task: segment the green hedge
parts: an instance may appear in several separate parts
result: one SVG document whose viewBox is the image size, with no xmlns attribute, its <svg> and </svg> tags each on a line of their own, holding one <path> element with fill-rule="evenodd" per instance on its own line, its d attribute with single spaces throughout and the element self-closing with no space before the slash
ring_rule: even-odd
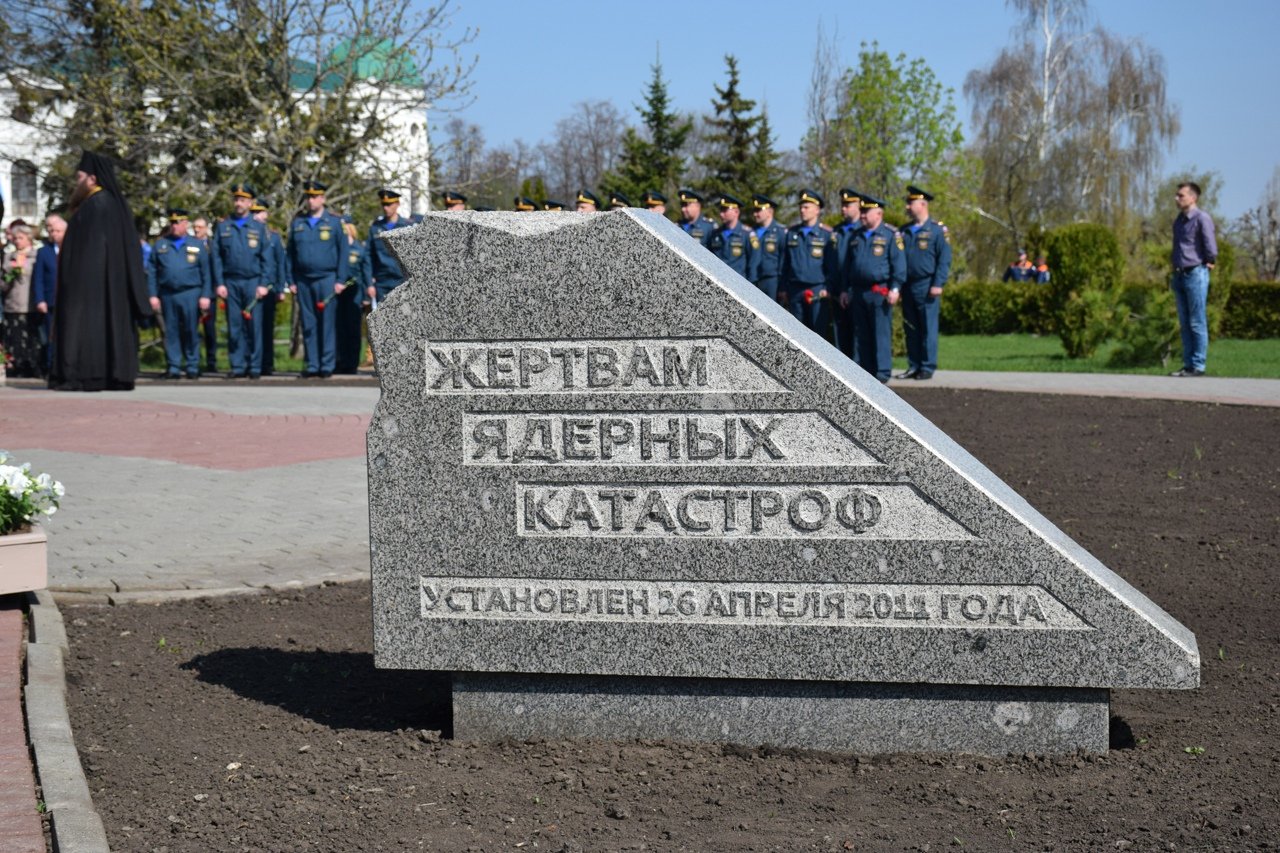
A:
<svg viewBox="0 0 1280 853">
<path fill-rule="evenodd" d="M 1045 285 L 1019 282 L 964 282 L 947 285 L 941 305 L 940 329 L 945 334 L 987 335 L 1028 333 L 1035 334 L 1053 334 L 1055 330 L 1049 290 Z M 1221 326 L 1221 337 L 1249 339 L 1280 338 L 1280 282 L 1232 282 Z M 1120 302 L 1132 310 L 1138 310 L 1152 299 L 1162 302 L 1161 293 L 1169 292 L 1167 283 L 1127 283 L 1121 289 Z M 1170 302 L 1170 318 L 1176 327 L 1176 311 Z M 1211 291 L 1218 286 L 1214 281 Z"/>
<path fill-rule="evenodd" d="M 1222 337 L 1250 339 L 1280 338 L 1280 282 L 1245 282 L 1235 281 L 1232 285 L 1222 323 Z M 1211 279 L 1211 292 L 1214 287 Z"/>
<path fill-rule="evenodd" d="M 940 332 L 952 334 L 1014 334 L 1018 333 L 1049 334 L 1053 332 L 1049 289 L 1044 285 L 1022 282 L 966 282 L 947 285 L 940 307 Z"/>
</svg>

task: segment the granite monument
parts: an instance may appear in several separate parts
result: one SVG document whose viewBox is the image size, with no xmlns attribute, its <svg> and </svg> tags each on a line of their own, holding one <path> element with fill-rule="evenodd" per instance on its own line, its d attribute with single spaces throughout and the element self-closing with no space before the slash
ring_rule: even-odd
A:
<svg viewBox="0 0 1280 853">
<path fill-rule="evenodd" d="M 410 275 L 369 320 L 383 391 L 367 436 L 376 666 L 452 672 L 455 737 L 674 738 L 850 751 L 1070 752 L 1107 750 L 1110 688 L 1194 688 L 1199 681 L 1198 645 L 1189 631 L 1064 534 L 946 435 L 662 217 L 629 209 L 601 214 L 441 213 L 386 237 Z"/>
</svg>

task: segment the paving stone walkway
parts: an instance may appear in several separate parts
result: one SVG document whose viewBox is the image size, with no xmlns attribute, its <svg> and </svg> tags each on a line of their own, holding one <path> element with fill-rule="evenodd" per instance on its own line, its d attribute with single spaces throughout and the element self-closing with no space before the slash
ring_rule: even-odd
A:
<svg viewBox="0 0 1280 853">
<path fill-rule="evenodd" d="M 196 383 L 189 386 L 147 385 L 132 394 L 68 395 L 36 390 L 0 389 L 0 446 L 63 482 L 68 492 L 59 512 L 46 521 L 50 537 L 50 587 L 60 598 L 117 602 L 214 591 L 231 592 L 368 576 L 368 519 L 364 434 L 378 394 L 375 384 L 356 388 L 279 387 L 267 389 Z"/>
</svg>

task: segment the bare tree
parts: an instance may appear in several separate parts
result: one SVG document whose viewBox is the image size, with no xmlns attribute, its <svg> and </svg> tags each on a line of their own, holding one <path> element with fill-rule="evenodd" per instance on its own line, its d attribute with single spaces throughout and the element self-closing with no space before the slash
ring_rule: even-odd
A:
<svg viewBox="0 0 1280 853">
<path fill-rule="evenodd" d="M 1239 257 L 1243 266 L 1250 267 L 1258 278 L 1268 281 L 1280 281 L 1280 166 L 1277 166 L 1266 186 L 1258 205 L 1241 215 L 1233 225 L 1231 232 L 1239 247 Z"/>
<path fill-rule="evenodd" d="M 1008 0 L 1021 17 L 1012 42 L 990 66 L 969 72 L 964 89 L 972 104 L 972 123 L 976 132 L 974 150 L 983 162 L 984 184 L 980 197 L 991 219 L 1009 226 L 1009 247 L 1022 244 L 1033 226 L 1047 227 L 1087 218 L 1114 224 L 1147 205 L 1165 151 L 1171 146 L 1180 128 L 1177 108 L 1167 100 L 1163 57 L 1140 40 L 1120 38 L 1100 28 L 1087 29 L 1089 12 L 1086 0 Z"/>
<path fill-rule="evenodd" d="M 824 38 L 822 22 L 820 23 L 815 43 L 810 83 L 807 92 L 806 110 L 809 130 L 801 145 L 801 151 L 806 162 L 802 174 L 808 183 L 826 196 L 832 196 L 840 179 L 836 175 L 836 156 L 833 126 L 842 105 L 838 48 L 838 31 L 833 29 L 829 37 Z"/>
<path fill-rule="evenodd" d="M 548 192 L 566 200 L 581 188 L 596 188 L 606 173 L 613 169 L 621 152 L 626 123 L 620 111 L 608 100 L 578 102 L 569 114 L 557 122 L 551 139 L 537 147 L 543 176 Z"/>
</svg>

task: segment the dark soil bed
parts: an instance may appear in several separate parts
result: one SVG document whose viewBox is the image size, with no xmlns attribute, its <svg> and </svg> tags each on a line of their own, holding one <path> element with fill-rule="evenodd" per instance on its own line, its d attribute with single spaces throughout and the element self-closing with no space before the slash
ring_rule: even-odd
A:
<svg viewBox="0 0 1280 853">
<path fill-rule="evenodd" d="M 1083 545 L 1198 634 L 1204 686 L 1194 692 L 1113 692 L 1112 751 L 1104 756 L 975 758 L 966 756 L 857 757 L 651 742 L 546 742 L 470 744 L 448 740 L 448 686 L 430 675 L 373 670 L 368 584 L 153 606 L 63 608 L 70 634 L 69 689 L 77 744 L 114 851 L 715 850 L 1249 850 L 1275 848 L 1280 838 L 1280 684 L 1275 582 L 1280 554 L 1280 411 L 1161 402 L 908 389 L 905 396 Z"/>
</svg>

